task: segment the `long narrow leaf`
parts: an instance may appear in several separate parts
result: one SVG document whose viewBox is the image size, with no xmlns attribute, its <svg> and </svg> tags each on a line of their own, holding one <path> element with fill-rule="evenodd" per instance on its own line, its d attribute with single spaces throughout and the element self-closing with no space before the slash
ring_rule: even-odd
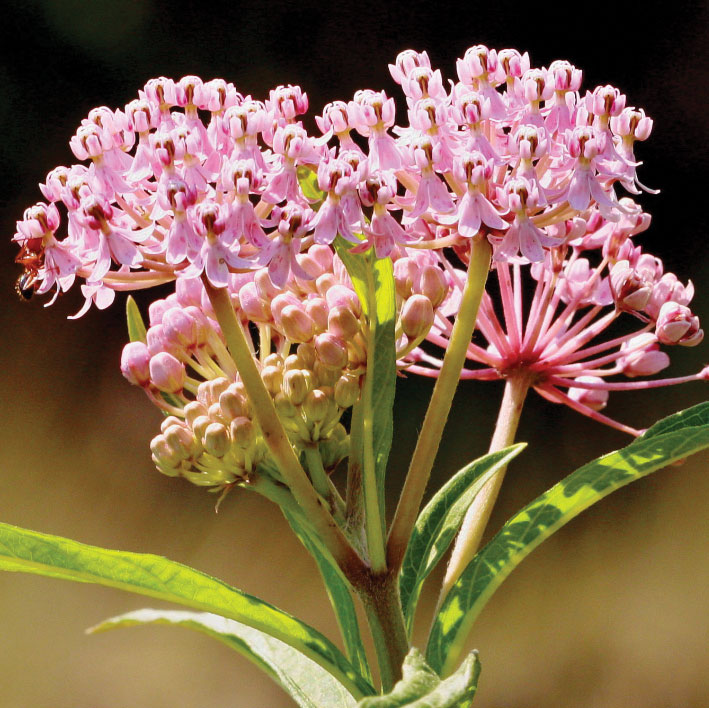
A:
<svg viewBox="0 0 709 708">
<path fill-rule="evenodd" d="M 126 303 L 126 318 L 130 342 L 140 341 L 145 343 L 147 336 L 146 328 L 136 302 L 132 296 L 128 296 Z"/>
<path fill-rule="evenodd" d="M 497 471 L 508 463 L 526 447 L 523 443 L 512 446 L 501 451 L 485 455 L 460 470 L 436 493 L 419 515 L 406 551 L 399 580 L 399 585 L 402 607 L 410 636 L 413 626 L 414 614 L 424 580 L 442 558 L 460 527 L 467 510 L 480 490 Z"/>
<path fill-rule="evenodd" d="M 356 698 L 373 693 L 371 685 L 358 673 L 342 653 L 321 633 L 297 619 L 261 600 L 240 591 L 219 580 L 186 566 L 155 555 L 116 551 L 83 544 L 64 538 L 31 531 L 0 523 L 0 570 L 18 571 L 81 582 L 100 584 L 214 613 L 246 624 L 284 642 L 314 661 L 340 681 Z"/>
<path fill-rule="evenodd" d="M 517 565 L 547 538 L 584 510 L 618 488 L 709 446 L 709 425 L 683 427 L 683 423 L 703 420 L 707 410 L 703 405 L 678 416 L 665 429 L 671 432 L 646 435 L 620 450 L 606 455 L 581 467 L 527 506 L 507 522 L 496 536 L 476 555 L 448 594 L 433 625 L 427 650 L 429 664 L 444 675 L 450 671 L 475 620 L 491 596 Z"/>
<path fill-rule="evenodd" d="M 372 412 L 373 453 L 379 498 L 383 516 L 384 481 L 388 457 L 393 437 L 393 412 L 396 378 L 395 326 L 396 310 L 396 299 L 392 264 L 389 258 L 377 259 L 372 248 L 364 254 L 352 254 L 347 248 L 346 241 L 339 236 L 335 242 L 337 254 L 343 261 L 369 322 L 370 332 L 367 355 L 367 378 L 365 394 L 368 398 L 366 405 Z M 360 439 L 355 430 L 354 439 Z"/>
<path fill-rule="evenodd" d="M 371 674 L 361 636 L 351 589 L 341 571 L 325 548 L 293 514 L 283 510 L 285 516 L 294 531 L 305 547 L 313 557 L 320 571 L 343 638 L 348 657 L 360 674 L 372 682 Z"/>
<path fill-rule="evenodd" d="M 100 632 L 120 627 L 144 625 L 169 625 L 186 627 L 203 633 L 222 642 L 252 662 L 267 674 L 287 692 L 301 708 L 354 708 L 355 701 L 351 694 L 330 674 L 298 651 L 279 640 L 243 624 L 214 614 L 172 610 L 143 609 L 111 618 L 90 629 L 89 632 Z"/>
</svg>

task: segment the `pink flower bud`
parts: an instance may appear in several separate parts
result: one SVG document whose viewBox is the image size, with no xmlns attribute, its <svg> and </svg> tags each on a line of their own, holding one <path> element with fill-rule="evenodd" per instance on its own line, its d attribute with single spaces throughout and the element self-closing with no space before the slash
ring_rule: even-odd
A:
<svg viewBox="0 0 709 708">
<path fill-rule="evenodd" d="M 660 351 L 655 335 L 648 333 L 643 333 L 630 339 L 621 346 L 621 352 L 629 352 L 617 361 L 623 368 L 623 373 L 630 377 L 653 375 L 666 368 L 670 363 L 670 357 L 664 352 Z"/>
<path fill-rule="evenodd" d="M 609 394 L 608 390 L 602 389 L 595 389 L 576 387 L 570 387 L 568 393 L 570 398 L 594 410 L 599 411 L 603 409 L 607 404 Z M 600 377 L 590 376 L 580 376 L 575 379 L 575 382 L 591 384 L 603 384 L 603 380 Z"/>
<path fill-rule="evenodd" d="M 149 326 L 152 326 L 161 324 L 163 315 L 170 306 L 164 298 L 151 302 L 148 309 L 149 317 Z"/>
<path fill-rule="evenodd" d="M 191 306 L 200 307 L 203 288 L 200 278 L 178 278 L 175 285 L 176 295 L 179 304 L 184 307 Z"/>
<path fill-rule="evenodd" d="M 346 287 L 341 285 L 334 285 L 328 289 L 325 295 L 328 306 L 332 308 L 338 307 L 348 307 L 357 318 L 361 313 L 361 308 L 359 300 L 357 296 L 353 291 Z"/>
<path fill-rule="evenodd" d="M 300 305 L 287 305 L 280 311 L 280 325 L 287 338 L 293 342 L 307 342 L 311 340 L 315 331 L 315 325 L 313 321 L 305 312 Z"/>
<path fill-rule="evenodd" d="M 609 276 L 611 289 L 615 302 L 619 308 L 627 310 L 642 310 L 647 304 L 652 294 L 652 283 L 646 280 L 625 260 L 617 262 L 612 268 Z"/>
<path fill-rule="evenodd" d="M 433 307 L 430 300 L 423 295 L 412 295 L 404 304 L 401 311 L 400 319 L 403 331 L 411 339 L 417 339 L 426 335 L 432 326 L 434 316 Z"/>
<path fill-rule="evenodd" d="M 656 328 L 656 334 L 659 341 L 664 344 L 679 344 L 685 346 L 695 346 L 703 340 L 703 330 L 699 328 L 699 318 L 693 315 L 688 307 L 670 301 L 662 305 L 659 312 Z"/>
<path fill-rule="evenodd" d="M 335 306 L 330 311 L 328 317 L 328 327 L 331 333 L 347 341 L 353 338 L 361 330 L 360 320 L 353 314 L 352 310 L 345 306 Z"/>
<path fill-rule="evenodd" d="M 321 332 L 328 328 L 328 319 L 329 309 L 327 303 L 323 298 L 316 297 L 308 299 L 305 303 L 305 310 L 307 314 L 314 322 L 316 332 Z"/>
<path fill-rule="evenodd" d="M 151 358 L 149 364 L 150 377 L 152 382 L 158 389 L 167 393 L 178 393 L 182 391 L 184 385 L 186 374 L 184 366 L 180 361 L 170 354 L 166 352 L 160 352 Z"/>
<path fill-rule="evenodd" d="M 238 296 L 241 309 L 247 318 L 255 322 L 261 322 L 266 323 L 271 320 L 271 313 L 270 308 L 267 303 L 259 297 L 254 283 L 248 283 L 239 290 Z"/>
<path fill-rule="evenodd" d="M 192 347 L 196 346 L 198 338 L 198 324 L 194 319 L 181 308 L 174 307 L 168 310 L 163 314 L 162 325 L 164 334 L 173 341 L 178 343 L 180 346 L 188 349 Z"/>
<path fill-rule="evenodd" d="M 315 347 L 319 360 L 326 366 L 342 369 L 346 366 L 348 359 L 346 342 L 330 332 L 326 332 L 315 337 Z"/>
<path fill-rule="evenodd" d="M 120 368 L 123 375 L 131 384 L 145 387 L 150 381 L 151 376 L 149 365 L 151 356 L 146 344 L 136 340 L 125 345 L 122 352 Z"/>
<path fill-rule="evenodd" d="M 420 276 L 419 287 L 422 294 L 431 301 L 433 308 L 437 308 L 443 301 L 448 293 L 448 285 L 444 273 L 440 268 L 433 266 L 425 266 L 422 270 Z"/>
</svg>

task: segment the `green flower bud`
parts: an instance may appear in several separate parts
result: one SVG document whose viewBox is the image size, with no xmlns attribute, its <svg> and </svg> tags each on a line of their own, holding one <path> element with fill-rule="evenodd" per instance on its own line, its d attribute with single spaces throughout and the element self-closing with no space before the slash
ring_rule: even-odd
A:
<svg viewBox="0 0 709 708">
<path fill-rule="evenodd" d="M 303 343 L 298 345 L 297 350 L 297 356 L 300 362 L 300 366 L 297 368 L 312 369 L 316 359 L 316 353 L 315 348 L 312 343 Z"/>
<path fill-rule="evenodd" d="M 266 356 L 263 362 L 264 366 L 272 366 L 283 367 L 283 357 L 277 353 L 273 353 Z"/>
<path fill-rule="evenodd" d="M 197 439 L 202 440 L 206 432 L 207 427 L 213 422 L 208 416 L 198 416 L 193 422 L 191 427 Z"/>
<path fill-rule="evenodd" d="M 242 396 L 237 393 L 233 384 L 219 396 L 219 405 L 222 411 L 223 417 L 227 420 L 231 420 L 240 416 L 248 415 L 249 409 L 248 401 Z"/>
<path fill-rule="evenodd" d="M 184 406 L 185 420 L 192 427 L 194 420 L 198 417 L 207 415 L 207 409 L 205 405 L 199 401 L 193 401 Z"/>
<path fill-rule="evenodd" d="M 187 428 L 183 423 L 172 425 L 165 430 L 164 435 L 166 441 L 169 447 L 182 459 L 188 459 L 194 454 L 201 445 L 198 445 L 191 430 Z"/>
<path fill-rule="evenodd" d="M 261 377 L 267 389 L 271 395 L 275 395 L 281 389 L 283 378 L 283 372 L 281 367 L 273 366 L 265 366 L 261 372 Z"/>
<path fill-rule="evenodd" d="M 224 425 L 217 423 L 210 423 L 207 427 L 202 438 L 202 443 L 206 452 L 218 458 L 223 457 L 228 451 L 230 447 L 230 440 L 227 430 Z"/>
<path fill-rule="evenodd" d="M 315 389 L 308 393 L 302 405 L 302 409 L 308 421 L 317 423 L 322 421 L 326 418 L 331 407 L 332 400 L 325 392 L 320 389 Z"/>
<path fill-rule="evenodd" d="M 342 373 L 342 368 L 334 368 L 324 365 L 321 361 L 316 361 L 313 370 L 316 379 L 319 386 L 334 386 L 334 385 Z"/>
<path fill-rule="evenodd" d="M 254 443 L 256 430 L 252 421 L 245 417 L 240 417 L 233 420 L 230 425 L 230 433 L 234 444 L 243 449 L 247 449 Z"/>
<path fill-rule="evenodd" d="M 297 414 L 297 409 L 288 397 L 282 391 L 274 396 L 274 404 L 278 413 L 281 418 L 292 418 Z"/>
<path fill-rule="evenodd" d="M 291 369 L 284 374 L 283 383 L 283 391 L 285 394 L 294 405 L 300 405 L 305 399 L 307 395 L 313 388 L 313 376 L 310 371 L 302 369 Z"/>
<path fill-rule="evenodd" d="M 334 399 L 336 404 L 341 408 L 350 408 L 359 399 L 360 393 L 360 381 L 359 377 L 344 375 L 338 379 L 334 386 Z"/>
</svg>

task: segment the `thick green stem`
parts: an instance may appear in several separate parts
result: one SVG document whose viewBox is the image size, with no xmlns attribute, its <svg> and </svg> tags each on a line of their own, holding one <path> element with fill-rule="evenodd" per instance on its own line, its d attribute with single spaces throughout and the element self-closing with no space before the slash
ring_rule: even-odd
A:
<svg viewBox="0 0 709 708">
<path fill-rule="evenodd" d="M 446 423 L 474 329 L 480 303 L 483 296 L 491 259 L 491 248 L 486 238 L 480 237 L 472 242 L 467 278 L 459 310 L 425 417 L 389 534 L 387 551 L 388 567 L 395 572 L 400 568 L 420 506 Z"/>
<path fill-rule="evenodd" d="M 364 507 L 364 519 L 369 563 L 374 573 L 379 574 L 386 572 L 386 555 L 384 506 L 377 474 L 374 446 L 374 431 L 373 412 L 375 359 L 373 347 L 377 334 L 377 315 L 372 310 L 369 314 L 369 329 L 367 350 L 367 364 L 362 396 L 362 404 L 361 411 L 363 452 L 362 457 L 362 488 Z M 371 269 L 367 271 L 370 306 L 374 308 L 375 299 L 374 295 L 375 291 L 374 275 Z M 392 361 L 391 377 L 395 377 L 394 361 Z"/>
<path fill-rule="evenodd" d="M 401 672 L 404 659 L 409 650 L 409 646 L 398 588 L 398 575 L 389 573 L 379 576 L 373 576 L 369 584 L 357 589 L 363 603 L 372 635 L 377 656 L 383 692 L 388 692 L 401 677 Z"/>
<path fill-rule="evenodd" d="M 453 585 L 476 553 L 500 489 L 507 467 L 502 467 L 480 491 L 468 509 L 453 549 L 451 557 L 442 586 L 439 602 L 439 606 Z M 522 372 L 507 379 L 498 417 L 489 452 L 496 452 L 512 444 L 514 440 L 526 396 L 530 386 L 530 378 L 526 372 Z"/>
<path fill-rule="evenodd" d="M 290 443 L 276 411 L 273 401 L 263 382 L 241 327 L 237 321 L 228 291 L 224 288 L 215 288 L 203 277 L 204 285 L 232 357 L 249 398 L 255 416 L 268 447 L 284 480 L 304 513 L 347 577 L 358 578 L 366 569 L 364 563 L 353 548 L 316 492 Z"/>
</svg>

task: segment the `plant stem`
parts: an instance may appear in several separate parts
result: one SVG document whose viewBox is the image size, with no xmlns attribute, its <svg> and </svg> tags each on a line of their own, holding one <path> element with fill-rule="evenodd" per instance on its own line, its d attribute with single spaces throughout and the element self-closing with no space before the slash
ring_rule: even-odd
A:
<svg viewBox="0 0 709 708">
<path fill-rule="evenodd" d="M 387 571 L 383 493 L 381 495 L 374 449 L 374 436 L 373 413 L 375 358 L 373 345 L 376 340 L 378 323 L 375 309 L 375 286 L 373 270 L 367 269 L 367 286 L 370 293 L 369 300 L 372 310 L 369 314 L 369 325 L 366 372 L 362 394 L 361 419 L 362 426 L 361 430 L 363 449 L 361 461 L 365 532 L 367 541 L 367 551 L 369 563 L 374 573 L 379 575 Z M 395 363 L 392 358 L 391 376 L 395 379 Z"/>
<path fill-rule="evenodd" d="M 398 574 L 390 573 L 373 577 L 367 586 L 358 588 L 358 592 L 363 603 L 372 635 L 377 656 L 383 692 L 388 692 L 401 677 L 402 664 L 409 649 L 408 641 L 398 588 Z"/>
<path fill-rule="evenodd" d="M 439 606 L 465 568 L 475 555 L 500 489 L 507 467 L 502 467 L 479 492 L 467 512 L 454 546 L 451 557 L 441 589 Z M 530 377 L 526 372 L 510 376 L 507 380 L 489 452 L 495 452 L 507 447 L 513 443 L 526 396 L 530 386 Z"/>
<path fill-rule="evenodd" d="M 263 382 L 243 332 L 236 318 L 228 290 L 224 288 L 214 288 L 203 275 L 203 283 L 226 341 L 227 347 L 235 363 L 267 445 L 285 481 L 302 510 L 346 576 L 356 578 L 366 571 L 365 565 L 317 494 L 290 443 L 276 411 L 273 401 Z"/>
<path fill-rule="evenodd" d="M 442 366 L 434 388 L 395 514 L 389 534 L 387 554 L 389 568 L 395 572 L 400 568 L 441 440 L 443 430 L 447 420 L 474 329 L 479 307 L 484 291 L 491 259 L 491 248 L 486 238 L 480 237 L 472 241 L 467 277 L 459 310 L 444 357 Z"/>
</svg>

